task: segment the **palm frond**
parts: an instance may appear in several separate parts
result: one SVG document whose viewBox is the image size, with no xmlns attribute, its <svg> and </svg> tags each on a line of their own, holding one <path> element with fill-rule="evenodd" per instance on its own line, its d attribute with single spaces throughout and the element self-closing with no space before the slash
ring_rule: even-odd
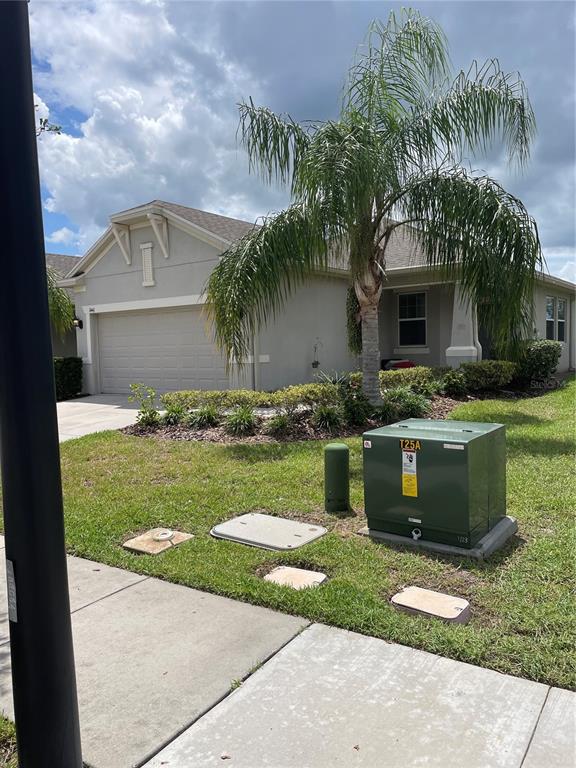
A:
<svg viewBox="0 0 576 768">
<path fill-rule="evenodd" d="M 416 11 L 403 9 L 398 17 L 392 11 L 385 26 L 377 20 L 370 25 L 366 43 L 359 51 L 355 62 L 349 71 L 348 82 L 344 92 L 343 111 L 353 108 L 372 120 L 378 115 L 387 120 L 405 112 L 410 105 L 419 104 L 436 84 L 448 75 L 450 68 L 446 37 L 440 27 L 432 20 L 422 16 Z"/>
<path fill-rule="evenodd" d="M 413 236 L 419 241 L 429 265 L 438 268 L 450 278 L 459 280 L 467 299 L 482 308 L 482 319 L 497 346 L 502 349 L 513 345 L 517 336 L 526 333 L 531 301 L 536 270 L 542 266 L 542 257 L 537 225 L 520 200 L 504 190 L 499 184 L 487 176 L 471 177 L 461 167 L 432 172 L 412 180 L 398 203 L 397 211 L 403 219 L 413 223 Z"/>
<path fill-rule="evenodd" d="M 480 68 L 475 62 L 468 72 L 461 71 L 450 87 L 433 93 L 398 126 L 392 139 L 399 157 L 409 159 L 415 165 L 431 164 L 440 156 L 447 156 L 453 162 L 460 162 L 464 153 L 475 155 L 486 150 L 498 137 L 504 140 L 509 158 L 523 165 L 529 157 L 530 146 L 535 135 L 535 119 L 525 86 L 518 73 L 507 73 L 502 71 L 497 60 L 489 60 Z"/>
<path fill-rule="evenodd" d="M 49 267 L 47 267 L 47 281 L 50 318 L 53 329 L 61 338 L 69 330 L 73 327 L 74 316 L 75 312 L 73 303 L 65 290 L 61 288 L 57 285 L 57 274 Z"/>
<path fill-rule="evenodd" d="M 211 274 L 206 287 L 207 304 L 206 309 L 214 324 L 217 344 L 240 365 L 249 352 L 251 339 L 255 331 L 282 308 L 288 296 L 312 274 L 327 268 L 329 261 L 328 243 L 331 237 L 326 227 L 321 209 L 296 203 L 279 214 L 264 219 L 261 225 L 236 243 L 222 255 L 219 263 Z"/>
<path fill-rule="evenodd" d="M 243 102 L 239 105 L 240 119 L 239 127 L 240 141 L 248 153 L 250 171 L 257 171 L 263 180 L 268 183 L 275 181 L 285 184 L 289 184 L 309 141 L 307 132 L 289 116 L 284 117 L 277 115 L 268 108 L 255 107 L 251 99 L 249 104 Z"/>
</svg>

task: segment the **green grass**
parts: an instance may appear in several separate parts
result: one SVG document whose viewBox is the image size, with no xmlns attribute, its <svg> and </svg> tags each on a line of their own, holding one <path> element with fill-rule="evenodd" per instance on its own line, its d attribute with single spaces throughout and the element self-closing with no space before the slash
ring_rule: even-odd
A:
<svg viewBox="0 0 576 768">
<path fill-rule="evenodd" d="M 505 422 L 508 426 L 508 512 L 519 519 L 519 537 L 486 563 L 440 557 L 380 545 L 355 534 L 364 524 L 360 438 L 346 439 L 351 451 L 351 498 L 355 514 L 337 518 L 323 512 L 323 442 L 253 445 L 222 445 L 131 437 L 115 432 L 96 434 L 61 445 L 68 551 L 74 554 L 385 639 L 505 672 L 564 687 L 574 687 L 574 606 L 571 595 L 573 578 L 574 440 L 574 384 L 536 399 L 476 401 L 456 409 L 453 418 Z M 330 530 L 327 536 L 291 554 L 276 553 L 212 539 L 209 528 L 235 515 L 258 510 L 323 524 Z M 473 617 L 467 626 L 450 626 L 435 620 L 400 613 L 389 605 L 389 598 L 405 584 L 447 591 L 470 599 Z M 158 557 L 130 555 L 119 546 L 129 536 L 159 524 L 193 532 L 191 541 Z M 266 582 L 260 575 L 281 562 L 326 571 L 330 580 L 320 588 L 298 592 Z"/>
<path fill-rule="evenodd" d="M 18 764 L 16 754 L 16 741 L 14 725 L 4 717 L 0 716 L 0 768 L 17 768 Z"/>
</svg>

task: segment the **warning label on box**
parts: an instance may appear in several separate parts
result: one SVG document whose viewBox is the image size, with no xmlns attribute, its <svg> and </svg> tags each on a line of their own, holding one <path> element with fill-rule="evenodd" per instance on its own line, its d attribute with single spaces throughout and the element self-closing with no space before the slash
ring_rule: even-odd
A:
<svg viewBox="0 0 576 768">
<path fill-rule="evenodd" d="M 402 495 L 413 497 L 418 497 L 417 474 L 417 456 L 416 452 L 410 451 L 402 451 Z"/>
</svg>

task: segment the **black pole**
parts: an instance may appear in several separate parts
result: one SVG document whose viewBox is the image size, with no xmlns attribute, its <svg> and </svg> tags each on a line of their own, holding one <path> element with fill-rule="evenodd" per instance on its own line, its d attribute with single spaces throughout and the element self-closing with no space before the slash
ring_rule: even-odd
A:
<svg viewBox="0 0 576 768">
<path fill-rule="evenodd" d="M 20 0 L 0 1 L 0 103 L 3 109 L 0 124 L 0 224 L 2 239 L 0 246 L 0 441 L 14 705 L 20 768 L 81 768 L 82 764 L 66 563 L 58 438 L 35 127 L 27 3 Z"/>
</svg>

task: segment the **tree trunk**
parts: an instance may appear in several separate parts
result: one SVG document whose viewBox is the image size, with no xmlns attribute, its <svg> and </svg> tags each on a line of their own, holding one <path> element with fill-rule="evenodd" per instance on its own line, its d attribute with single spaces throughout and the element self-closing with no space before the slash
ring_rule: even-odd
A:
<svg viewBox="0 0 576 768">
<path fill-rule="evenodd" d="M 378 313 L 379 294 L 375 302 L 373 301 L 368 304 L 361 305 L 362 351 L 363 391 L 372 405 L 379 405 L 382 401 L 380 390 L 379 374 L 380 366 Z"/>
<path fill-rule="evenodd" d="M 360 311 L 362 335 L 362 353 L 363 391 L 371 404 L 376 406 L 382 403 L 379 381 L 380 360 L 379 341 L 378 307 L 383 286 L 382 278 L 383 270 L 377 258 L 381 255 L 377 248 L 375 253 L 370 243 L 369 251 L 366 255 L 366 267 L 364 273 L 356 276 L 354 283 L 354 288 L 360 307 Z"/>
</svg>

